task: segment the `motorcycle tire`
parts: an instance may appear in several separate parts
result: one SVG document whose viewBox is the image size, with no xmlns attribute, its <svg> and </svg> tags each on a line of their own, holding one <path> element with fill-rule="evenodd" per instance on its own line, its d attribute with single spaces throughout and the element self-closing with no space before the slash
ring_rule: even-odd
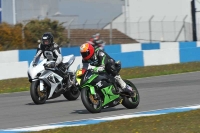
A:
<svg viewBox="0 0 200 133">
<path fill-rule="evenodd" d="M 63 96 L 68 100 L 71 101 L 75 100 L 79 97 L 80 93 L 79 89 L 77 88 L 71 88 L 70 90 L 65 92 L 64 94 L 63 92 Z"/>
<path fill-rule="evenodd" d="M 31 84 L 30 90 L 30 94 L 32 99 L 35 104 L 44 104 L 46 102 L 47 98 L 47 94 L 44 94 L 44 97 L 41 98 L 39 95 L 38 90 L 39 85 L 39 81 L 33 81 Z"/>
<path fill-rule="evenodd" d="M 99 100 L 94 100 L 94 98 L 92 103 L 91 95 L 93 97 L 91 93 L 90 92 L 89 88 L 82 88 L 81 93 L 81 99 L 83 104 L 88 111 L 92 113 L 100 113 L 102 109 L 102 101 L 100 97 L 98 96 L 99 98 L 97 99 Z M 95 102 L 99 103 L 97 104 L 97 108 L 93 107 L 96 106 L 94 103 Z M 98 95 L 98 92 L 97 94 Z"/>
<path fill-rule="evenodd" d="M 139 105 L 140 99 L 139 93 L 137 89 L 133 83 L 128 80 L 124 80 L 126 84 L 130 85 L 133 89 L 133 90 L 136 94 L 134 95 L 136 95 L 133 99 L 133 97 L 126 96 L 123 98 L 122 105 L 127 108 L 129 109 L 133 109 L 137 107 Z"/>
</svg>

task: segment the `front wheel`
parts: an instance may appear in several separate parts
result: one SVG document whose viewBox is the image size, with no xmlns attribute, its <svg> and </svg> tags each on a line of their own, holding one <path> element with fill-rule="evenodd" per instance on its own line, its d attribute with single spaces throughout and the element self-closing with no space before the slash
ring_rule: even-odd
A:
<svg viewBox="0 0 200 133">
<path fill-rule="evenodd" d="M 134 93 L 134 97 L 126 96 L 124 96 L 122 103 L 123 106 L 129 109 L 133 109 L 137 107 L 139 105 L 140 99 L 139 93 L 137 89 L 133 83 L 128 80 L 124 80 L 126 84 L 127 84 L 132 87 Z"/>
<path fill-rule="evenodd" d="M 30 91 L 31 97 L 34 103 L 37 104 L 44 104 L 46 102 L 47 98 L 47 93 L 45 92 L 41 92 L 40 89 L 39 80 L 37 81 L 33 81 L 31 84 Z"/>
<path fill-rule="evenodd" d="M 98 98 L 97 100 L 93 98 L 95 97 L 90 93 L 90 89 L 88 88 L 83 88 L 81 91 L 81 99 L 83 104 L 88 111 L 92 113 L 100 113 L 102 108 L 102 101 L 99 95 L 97 94 L 99 93 L 96 93 Z"/>
</svg>

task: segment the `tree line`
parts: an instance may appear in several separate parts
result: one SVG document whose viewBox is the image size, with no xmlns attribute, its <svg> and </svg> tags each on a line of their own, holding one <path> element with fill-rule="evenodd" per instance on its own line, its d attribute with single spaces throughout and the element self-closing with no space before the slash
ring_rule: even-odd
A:
<svg viewBox="0 0 200 133">
<path fill-rule="evenodd" d="M 7 23 L 3 22 L 0 25 L 0 51 L 10 50 L 19 49 L 32 49 L 37 48 L 38 45 L 44 32 L 51 32 L 54 36 L 54 41 L 59 44 L 64 45 L 62 44 L 67 44 L 67 38 L 63 33 L 65 29 L 65 28 L 63 25 L 63 23 L 59 23 L 59 22 L 55 20 L 51 20 L 47 18 L 43 20 L 32 20 L 28 21 L 26 25 L 22 23 L 19 23 L 15 25 L 11 25 Z"/>
</svg>

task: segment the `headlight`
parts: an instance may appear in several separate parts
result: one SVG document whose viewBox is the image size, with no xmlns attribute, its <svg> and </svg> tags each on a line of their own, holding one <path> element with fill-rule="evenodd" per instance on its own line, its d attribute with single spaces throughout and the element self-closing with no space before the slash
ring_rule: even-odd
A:
<svg viewBox="0 0 200 133">
<path fill-rule="evenodd" d="M 38 73 L 37 76 L 38 77 L 42 74 L 40 73 Z"/>
</svg>

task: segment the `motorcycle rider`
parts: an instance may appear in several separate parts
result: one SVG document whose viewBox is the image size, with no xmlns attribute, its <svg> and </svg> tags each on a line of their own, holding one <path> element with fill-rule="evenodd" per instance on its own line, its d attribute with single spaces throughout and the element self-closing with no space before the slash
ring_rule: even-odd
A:
<svg viewBox="0 0 200 133">
<path fill-rule="evenodd" d="M 44 58 L 45 58 L 49 61 L 54 60 L 55 62 L 55 64 L 51 63 L 48 67 L 52 67 L 52 68 L 56 66 L 57 66 L 62 63 L 63 58 L 60 51 L 59 46 L 59 45 L 54 42 L 54 38 L 51 32 L 47 32 L 42 35 L 41 43 L 38 46 L 36 54 L 34 57 L 33 62 L 33 66 L 36 66 L 39 60 L 41 55 L 43 54 Z"/>
<path fill-rule="evenodd" d="M 100 49 L 96 49 L 89 43 L 85 43 L 80 46 L 80 51 L 82 58 L 83 68 L 86 68 L 87 70 L 87 66 L 84 66 L 88 64 L 88 63 L 92 66 L 96 66 L 97 68 L 97 72 L 100 72 L 105 70 L 107 73 L 112 75 L 117 81 L 121 87 L 124 92 L 128 92 L 131 96 L 133 96 L 133 92 L 132 87 L 131 87 L 124 82 L 119 74 L 115 65 L 116 63 L 114 59 L 112 58 L 105 52 Z"/>
<path fill-rule="evenodd" d="M 97 48 L 101 48 L 99 49 L 104 50 L 105 42 L 104 41 L 100 39 L 100 33 L 97 33 L 93 35 L 92 36 L 90 39 L 90 41 L 86 41 L 91 44 L 92 44 L 95 49 Z"/>
<path fill-rule="evenodd" d="M 46 58 L 48 62 L 49 61 L 55 61 L 55 63 L 48 64 L 48 66 L 46 65 L 44 66 L 51 68 L 57 67 L 61 70 L 63 68 L 65 68 L 65 66 L 63 62 L 62 64 L 63 58 L 61 54 L 61 52 L 59 48 L 60 48 L 58 44 L 54 42 L 54 38 L 51 32 L 47 32 L 42 35 L 41 43 L 38 46 L 36 54 L 33 60 L 33 66 L 36 66 L 39 60 L 41 55 L 43 54 L 44 58 Z M 68 83 L 69 85 L 70 83 L 69 87 L 73 84 L 75 83 L 75 77 L 72 73 L 72 82 Z M 65 74 L 63 71 L 64 77 L 64 78 L 67 82 L 66 76 L 65 78 Z"/>
</svg>

